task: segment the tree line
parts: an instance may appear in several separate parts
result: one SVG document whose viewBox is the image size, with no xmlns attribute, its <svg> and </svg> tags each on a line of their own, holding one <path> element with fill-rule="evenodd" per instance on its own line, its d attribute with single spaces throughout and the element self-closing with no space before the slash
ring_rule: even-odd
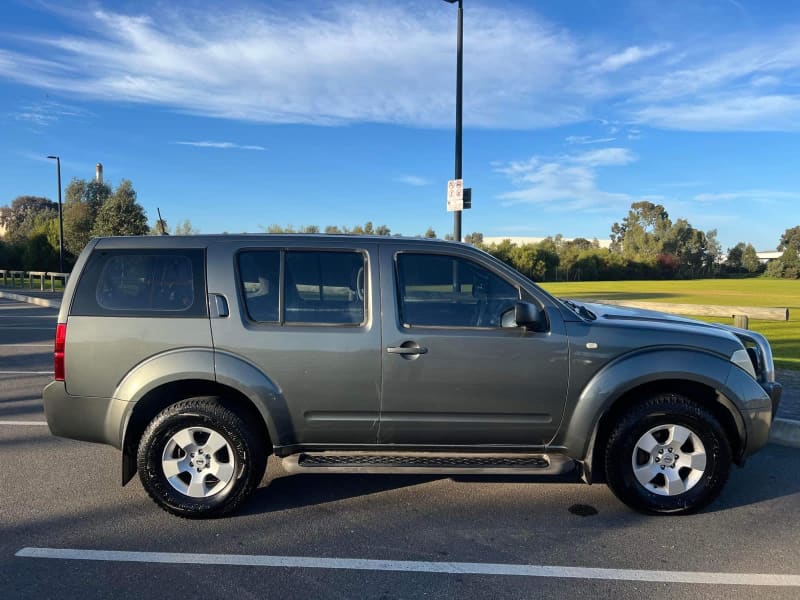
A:
<svg viewBox="0 0 800 600">
<path fill-rule="evenodd" d="M 151 233 L 170 233 L 166 221 L 160 220 L 151 229 L 144 209 L 137 200 L 137 194 L 131 181 L 123 178 L 115 188 L 105 182 L 75 178 L 67 185 L 62 210 L 65 269 L 69 271 L 78 255 L 92 237 L 140 235 Z M 0 207 L 0 223 L 6 232 L 0 243 L 0 267 L 11 269 L 56 271 L 59 267 L 59 236 L 58 203 L 47 198 L 35 196 L 19 196 L 6 206 Z M 188 220 L 173 229 L 174 234 L 197 233 Z"/>
<path fill-rule="evenodd" d="M 782 256 L 762 265 L 752 244 L 741 242 L 728 249 L 725 258 L 715 229 L 703 232 L 683 218 L 673 221 L 663 205 L 641 200 L 632 204 L 626 216 L 611 227 L 609 248 L 602 248 L 598 241 L 581 238 L 566 240 L 559 234 L 534 244 L 517 245 L 506 239 L 498 244 L 484 244 L 482 232 L 466 234 L 464 241 L 481 248 L 536 281 L 556 281 L 685 278 L 764 275 L 771 277 L 800 279 L 800 225 L 787 229 L 781 237 L 777 247 Z M 68 269 L 92 236 L 135 235 L 170 233 L 166 221 L 159 219 L 151 228 L 131 182 L 124 178 L 115 189 L 103 182 L 74 179 L 67 185 L 63 210 L 65 256 Z M 5 240 L 0 241 L 0 266 L 7 268 L 56 270 L 58 263 L 58 226 L 57 203 L 43 197 L 21 196 L 1 209 L 0 224 L 6 228 Z M 357 225 L 298 226 L 273 224 L 258 227 L 268 233 L 315 233 L 388 236 L 395 235 L 388 226 L 368 221 Z M 198 233 L 187 220 L 170 231 L 179 235 Z M 438 238 L 435 230 L 429 226 L 419 237 Z"/>
</svg>

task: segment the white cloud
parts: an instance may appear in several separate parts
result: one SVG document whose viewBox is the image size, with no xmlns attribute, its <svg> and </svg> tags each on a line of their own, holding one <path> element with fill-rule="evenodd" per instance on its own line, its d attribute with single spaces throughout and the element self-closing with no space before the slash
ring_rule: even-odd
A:
<svg viewBox="0 0 800 600">
<path fill-rule="evenodd" d="M 51 100 L 47 100 L 23 105 L 16 112 L 10 113 L 11 117 L 18 121 L 23 121 L 28 122 L 38 127 L 46 127 L 67 118 L 74 118 L 83 119 L 89 115 L 89 112 L 82 108 Z"/>
<path fill-rule="evenodd" d="M 607 143 L 615 140 L 616 138 L 612 137 L 598 138 L 593 138 L 590 136 L 569 136 L 564 139 L 569 144 L 588 144 Z"/>
<path fill-rule="evenodd" d="M 736 200 L 746 200 L 764 203 L 770 203 L 775 201 L 792 200 L 800 200 L 800 192 L 788 192 L 779 190 L 759 189 L 751 189 L 728 192 L 712 193 L 704 193 L 695 195 L 694 200 L 701 202 L 720 202 Z"/>
<path fill-rule="evenodd" d="M 619 166 L 629 164 L 635 161 L 636 157 L 629 149 L 616 147 L 610 147 L 591 151 L 569 157 L 568 161 L 591 167 L 604 166 Z"/>
<path fill-rule="evenodd" d="M 124 14 L 103 9 L 87 12 L 50 8 L 53 18 L 71 20 L 68 33 L 8 36 L 0 40 L 0 78 L 69 96 L 110 102 L 141 103 L 206 116 L 253 122 L 334 125 L 366 122 L 452 128 L 454 107 L 455 17 L 451 6 L 430 0 L 382 3 L 379 11 L 368 3 L 345 0 L 338 2 L 285 3 L 292 9 L 279 10 L 274 3 L 222 5 L 208 12 L 183 2 L 155 7 L 135 4 L 138 14 Z M 648 43 L 621 47 L 618 39 L 603 39 L 604 32 L 584 38 L 539 16 L 529 3 L 499 6 L 488 1 L 471 3 L 465 23 L 464 126 L 521 129 L 549 127 L 591 121 L 593 114 L 605 114 L 613 125 L 603 137 L 572 136 L 571 144 L 607 143 L 612 137 L 638 139 L 639 132 L 622 132 L 625 126 L 636 123 L 653 127 L 694 130 L 800 130 L 800 38 L 797 27 L 745 30 L 690 39 L 685 31 L 665 28 Z M 46 125 L 48 116 L 22 110 L 18 118 Z"/>
<path fill-rule="evenodd" d="M 660 44 L 643 48 L 638 46 L 632 46 L 627 48 L 623 51 L 609 56 L 598 65 L 597 70 L 601 72 L 609 72 L 616 71 L 628 66 L 648 59 L 664 52 L 670 47 L 665 44 Z"/>
<path fill-rule="evenodd" d="M 498 197 L 508 205 L 523 203 L 538 204 L 554 210 L 584 210 L 588 212 L 599 212 L 619 209 L 632 201 L 632 197 L 625 193 L 606 192 L 597 187 L 597 168 L 607 166 L 620 166 L 628 164 L 636 160 L 635 155 L 625 148 L 605 148 L 593 151 L 551 159 L 535 156 L 528 160 L 496 165 L 495 170 L 507 176 L 519 188 L 502 194 Z"/>
<path fill-rule="evenodd" d="M 17 41 L 14 50 L 0 48 L 0 78 L 96 100 L 153 104 L 208 116 L 267 123 L 309 123 L 326 125 L 359 122 L 399 123 L 418 126 L 451 127 L 454 109 L 455 18 L 453 10 L 442 2 L 389 3 L 379 10 L 353 2 L 335 2 L 319 7 L 300 5 L 289 18 L 266 6 L 198 13 L 180 3 L 155 15 L 132 16 L 99 9 L 88 17 L 77 15 L 84 34 L 42 35 Z M 580 97 L 564 97 L 564 82 L 578 61 L 577 47 L 569 35 L 542 22 L 532 12 L 475 5 L 465 21 L 465 79 L 464 120 L 471 126 L 528 128 L 576 122 L 586 117 Z"/>
<path fill-rule="evenodd" d="M 405 175 L 396 178 L 395 181 L 408 185 L 416 187 L 420 187 L 430 185 L 431 181 L 429 179 L 415 175 Z"/>
<path fill-rule="evenodd" d="M 231 142 L 198 141 L 178 141 L 172 143 L 179 145 L 185 145 L 206 148 L 229 149 L 255 150 L 260 151 L 265 151 L 264 147 L 256 145 L 242 145 Z"/>
<path fill-rule="evenodd" d="M 634 119 L 641 123 L 668 129 L 684 129 L 696 131 L 724 131 L 735 130 L 766 131 L 800 131 L 800 96 L 774 95 L 755 96 L 749 95 L 700 98 L 692 102 L 654 105 L 647 106 L 634 113 Z"/>
</svg>

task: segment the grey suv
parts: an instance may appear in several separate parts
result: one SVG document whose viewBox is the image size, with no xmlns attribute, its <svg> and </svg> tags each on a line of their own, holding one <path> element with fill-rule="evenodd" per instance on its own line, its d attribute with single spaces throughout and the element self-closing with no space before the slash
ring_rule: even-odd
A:
<svg viewBox="0 0 800 600">
<path fill-rule="evenodd" d="M 577 469 L 586 482 L 605 481 L 622 501 L 641 512 L 682 514 L 701 509 L 719 495 L 731 468 L 765 444 L 780 396 L 768 342 L 753 332 L 656 313 L 558 300 L 486 253 L 464 244 L 416 239 L 305 235 L 227 235 L 215 236 L 103 238 L 93 240 L 81 254 L 67 286 L 58 319 L 55 350 L 55 380 L 43 390 L 49 428 L 56 435 L 112 445 L 122 451 L 122 484 L 138 471 L 145 490 L 164 509 L 184 517 L 218 516 L 237 509 L 261 482 L 269 454 L 277 455 L 290 472 L 560 474 Z"/>
</svg>

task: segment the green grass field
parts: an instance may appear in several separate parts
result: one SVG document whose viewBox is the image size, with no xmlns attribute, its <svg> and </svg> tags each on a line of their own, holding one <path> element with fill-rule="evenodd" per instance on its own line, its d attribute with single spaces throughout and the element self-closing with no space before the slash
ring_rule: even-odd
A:
<svg viewBox="0 0 800 600">
<path fill-rule="evenodd" d="M 800 280 L 755 279 L 715 279 L 680 281 L 630 281 L 545 283 L 541 286 L 554 295 L 595 301 L 610 300 L 634 300 L 675 303 L 714 305 L 789 307 L 789 322 L 750 320 L 750 328 L 766 336 L 771 343 L 777 368 L 800 369 Z M 732 323 L 732 319 L 696 317 L 701 320 Z"/>
</svg>

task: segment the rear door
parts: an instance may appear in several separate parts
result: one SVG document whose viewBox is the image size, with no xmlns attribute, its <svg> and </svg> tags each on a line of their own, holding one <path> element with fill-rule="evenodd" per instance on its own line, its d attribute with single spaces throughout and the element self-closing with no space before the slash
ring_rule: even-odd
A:
<svg viewBox="0 0 800 600">
<path fill-rule="evenodd" d="M 281 434 L 286 444 L 376 444 L 379 423 L 380 363 L 380 337 L 377 285 L 377 251 L 373 244 L 354 245 L 350 242 L 315 240 L 313 246 L 301 238 L 277 241 L 261 238 L 246 242 L 217 242 L 209 248 L 208 275 L 211 293 L 223 295 L 229 304 L 230 316 L 211 319 L 215 351 L 232 354 L 254 365 L 266 375 L 280 391 L 281 397 L 276 400 L 288 415 L 292 430 Z"/>
<path fill-rule="evenodd" d="M 470 253 L 431 251 L 429 244 L 416 250 L 407 246 L 381 247 L 383 318 L 383 372 L 380 444 L 453 446 L 470 445 L 541 446 L 555 435 L 564 406 L 568 380 L 568 346 L 560 313 L 553 311 L 547 331 L 533 332 L 518 328 L 500 328 L 500 315 L 522 297 L 519 286 Z"/>
</svg>

